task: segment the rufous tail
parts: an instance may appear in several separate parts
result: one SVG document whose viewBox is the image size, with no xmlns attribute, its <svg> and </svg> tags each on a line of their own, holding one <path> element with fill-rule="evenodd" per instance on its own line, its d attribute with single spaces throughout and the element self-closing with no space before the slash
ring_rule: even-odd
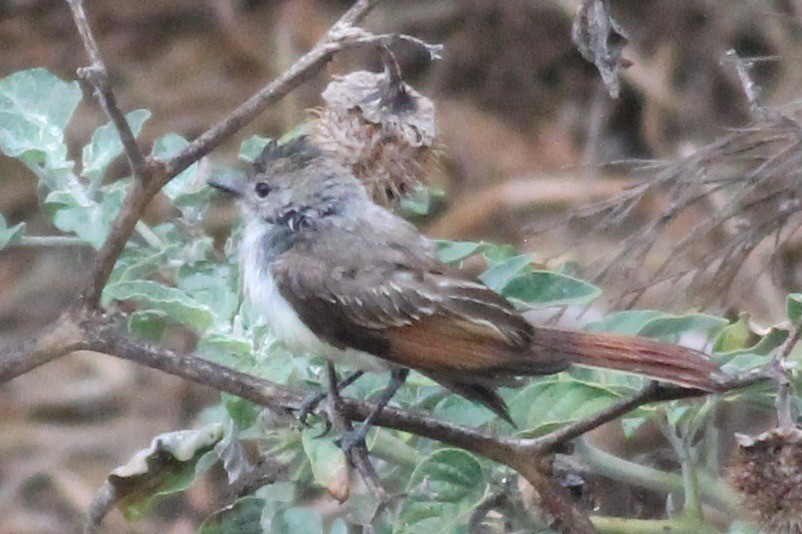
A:
<svg viewBox="0 0 802 534">
<path fill-rule="evenodd" d="M 616 334 L 575 331 L 544 327 L 537 327 L 533 349 L 540 357 L 555 358 L 565 358 L 578 365 L 628 372 L 690 388 L 713 392 L 720 390 L 723 375 L 718 366 L 703 353 L 677 345 L 662 343 L 642 337 Z"/>
</svg>

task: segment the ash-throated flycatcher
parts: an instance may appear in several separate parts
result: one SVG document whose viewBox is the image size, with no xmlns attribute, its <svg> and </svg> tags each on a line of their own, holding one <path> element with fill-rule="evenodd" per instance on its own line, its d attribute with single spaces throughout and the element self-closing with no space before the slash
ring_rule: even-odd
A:
<svg viewBox="0 0 802 534">
<path fill-rule="evenodd" d="M 390 371 L 393 378 L 378 402 L 378 408 L 354 434 L 342 437 L 345 448 L 362 442 L 370 423 L 403 383 L 410 369 L 417 370 L 450 390 L 483 405 L 511 423 L 507 408 L 496 387 L 517 384 L 515 377 L 556 373 L 574 364 L 626 371 L 706 391 L 716 391 L 718 369 L 705 355 L 692 350 L 639 337 L 574 331 L 530 325 L 505 299 L 475 279 L 438 260 L 434 242 L 421 235 L 413 225 L 372 202 L 352 172 L 318 150 L 306 137 L 300 137 L 281 146 L 271 141 L 242 181 L 214 181 L 210 184 L 238 196 L 246 219 L 240 257 L 245 293 L 275 333 L 292 350 L 365 371 Z"/>
</svg>

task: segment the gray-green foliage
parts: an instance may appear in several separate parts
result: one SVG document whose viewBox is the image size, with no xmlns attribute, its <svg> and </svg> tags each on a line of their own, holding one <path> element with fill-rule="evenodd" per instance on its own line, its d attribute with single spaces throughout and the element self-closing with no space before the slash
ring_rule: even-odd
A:
<svg viewBox="0 0 802 534">
<path fill-rule="evenodd" d="M 180 324 L 198 336 L 196 355 L 276 382 L 307 387 L 321 384 L 321 364 L 287 352 L 240 298 L 238 273 L 231 245 L 217 252 L 199 224 L 211 197 L 197 163 L 182 173 L 164 189 L 176 207 L 177 219 L 147 230 L 146 239 L 135 236 L 122 253 L 102 297 L 106 306 L 121 300 L 136 304 L 127 325 L 134 334 L 158 341 L 167 326 Z M 206 413 L 211 423 L 222 423 L 212 435 L 189 434 L 187 440 L 197 445 L 192 454 L 173 455 L 173 474 L 160 484 L 137 486 L 138 498 L 126 509 L 140 511 L 153 495 L 185 488 L 211 459 L 222 458 L 230 475 L 247 472 L 249 467 L 231 445 L 240 439 L 254 442 L 264 454 L 287 466 L 288 480 L 269 484 L 221 509 L 204 523 L 200 532 L 345 532 L 348 523 L 360 524 L 373 519 L 375 499 L 348 486 L 348 467 L 331 434 L 317 438 L 320 426 L 301 431 L 289 419 L 264 411 L 244 400 L 225 395 L 219 408 Z M 122 145 L 111 125 L 100 126 L 82 152 L 81 163 L 69 160 L 64 131 L 82 96 L 76 82 L 66 82 L 41 69 L 19 72 L 0 80 L 0 151 L 21 161 L 37 176 L 43 208 L 57 227 L 98 248 L 124 198 L 131 178 L 108 182 L 107 171 L 111 162 L 122 154 Z M 380 476 L 392 488 L 409 494 L 377 519 L 379 532 L 465 532 L 470 511 L 509 474 L 508 470 L 471 454 L 398 432 L 382 430 L 370 439 Z M 394 401 L 414 411 L 429 411 L 443 420 L 471 426 L 490 426 L 492 431 L 505 434 L 539 435 L 598 411 L 645 385 L 642 378 L 583 369 L 533 380 L 519 390 L 501 390 L 519 427 L 515 430 L 482 407 L 446 393 L 427 378 L 414 374 Z M 734 322 L 703 314 L 674 315 L 655 310 L 618 312 L 586 326 L 591 330 L 640 334 L 671 341 L 688 340 L 714 348 L 725 368 L 741 371 L 757 367 L 785 337 L 782 329 L 756 335 L 744 317 Z M 545 270 L 531 254 L 522 255 L 512 247 L 484 242 L 439 242 L 441 259 L 457 264 L 473 256 L 487 262 L 481 280 L 522 308 L 543 308 L 589 304 L 601 294 L 598 288 L 566 272 Z M 310 496 L 325 489 L 347 500 L 339 517 L 323 516 L 307 505 Z M 699 403 L 666 404 L 668 420 L 680 426 L 699 420 Z M 383 386 L 387 378 L 373 375 L 362 378 L 344 393 L 367 398 Z M 187 145 L 187 140 L 170 133 L 155 142 L 153 155 L 167 158 Z M 24 225 L 11 226 L 0 216 L 0 249 L 20 243 Z M 622 422 L 628 434 L 662 413 L 652 407 L 638 410 Z M 255 136 L 242 143 L 241 158 L 251 162 L 268 140 Z M 142 109 L 126 115 L 135 136 L 151 114 Z M 788 315 L 795 321 L 802 313 L 802 297 L 796 293 L 788 298 Z M 765 390 L 727 396 L 724 401 L 759 400 L 767 395 Z M 225 447 L 213 447 L 223 438 Z"/>
</svg>

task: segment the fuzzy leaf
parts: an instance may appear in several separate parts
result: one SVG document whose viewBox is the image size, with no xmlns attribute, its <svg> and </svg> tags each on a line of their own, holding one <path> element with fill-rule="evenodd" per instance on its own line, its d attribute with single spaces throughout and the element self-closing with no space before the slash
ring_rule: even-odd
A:
<svg viewBox="0 0 802 534">
<path fill-rule="evenodd" d="M 206 261 L 200 261 L 189 264 L 185 264 L 178 270 L 178 288 L 197 301 L 209 307 L 220 322 L 229 322 L 239 307 L 238 267 L 231 263 L 214 263 Z"/>
<path fill-rule="evenodd" d="M 484 496 L 486 488 L 482 467 L 476 458 L 468 452 L 456 449 L 443 449 L 433 453 L 414 469 L 407 487 L 408 494 L 402 505 L 394 532 L 408 534 L 427 534 L 454 533 L 463 531 L 472 511 Z"/>
<path fill-rule="evenodd" d="M 239 159 L 252 164 L 265 148 L 264 147 L 273 139 L 256 135 L 246 138 L 242 143 L 240 148 Z"/>
<path fill-rule="evenodd" d="M 295 507 L 277 512 L 271 522 L 271 528 L 269 532 L 272 534 L 324 534 L 323 526 L 319 516 L 313 510 L 306 508 Z"/>
<path fill-rule="evenodd" d="M 601 293 L 601 289 L 591 284 L 578 279 L 551 271 L 533 270 L 534 271 L 515 276 L 504 287 L 502 294 L 510 299 L 524 304 L 530 307 L 544 307 L 574 305 L 586 304 L 596 299 Z"/>
<path fill-rule="evenodd" d="M 162 190 L 170 198 L 175 200 L 183 194 L 195 192 L 206 184 L 200 184 L 196 187 L 192 187 L 191 180 L 195 173 L 199 164 L 195 162 L 167 183 Z M 164 159 L 168 159 L 178 153 L 189 145 L 189 142 L 179 135 L 173 133 L 169 133 L 155 141 L 152 150 L 152 155 Z"/>
<path fill-rule="evenodd" d="M 96 130 L 89 144 L 84 146 L 82 154 L 82 175 L 94 183 L 102 180 L 108 167 L 116 157 L 123 153 L 123 145 L 116 128 L 113 123 L 109 122 Z M 140 109 L 128 113 L 125 118 L 134 136 L 138 136 L 145 122 L 151 115 L 150 110 Z"/>
<path fill-rule="evenodd" d="M 130 180 L 120 180 L 101 189 L 102 199 L 99 203 L 87 197 L 83 188 L 52 191 L 45 199 L 45 211 L 50 211 L 54 225 L 64 232 L 73 232 L 79 237 L 97 249 L 103 244 L 113 221 L 119 210 L 124 198 Z"/>
<path fill-rule="evenodd" d="M 215 323 L 215 317 L 209 307 L 195 300 L 179 289 L 162 285 L 156 282 L 144 280 L 117 282 L 106 287 L 103 294 L 104 303 L 114 300 L 130 300 L 140 303 L 144 309 L 157 310 L 162 312 L 178 323 L 183 324 L 199 332 L 205 331 Z"/>
<path fill-rule="evenodd" d="M 478 427 L 496 418 L 495 414 L 485 407 L 477 403 L 456 395 L 449 395 L 438 403 L 435 408 L 433 413 L 436 418 L 442 420 L 452 423 L 474 427 Z"/>
<path fill-rule="evenodd" d="M 480 280 L 484 283 L 491 289 L 497 292 L 501 293 L 506 286 L 510 281 L 529 267 L 535 256 L 532 254 L 526 254 L 513 257 L 501 263 L 490 268 L 479 276 Z"/>
<path fill-rule="evenodd" d="M 4 249 L 4 248 L 18 244 L 21 240 L 25 229 L 25 223 L 21 223 L 9 228 L 3 215 L 0 213 L 0 250 Z"/>
<path fill-rule="evenodd" d="M 790 320 L 794 324 L 798 323 L 802 314 L 802 293 L 793 293 L 788 295 L 787 300 L 787 313 Z"/>
<path fill-rule="evenodd" d="M 664 312 L 649 310 L 627 310 L 614 313 L 600 320 L 589 323 L 583 327 L 587 330 L 596 331 L 611 332 L 631 335 L 635 335 L 651 320 L 668 315 Z"/>
<path fill-rule="evenodd" d="M 200 461 L 223 436 L 223 426 L 218 423 L 201 430 L 188 430 L 166 433 L 154 438 L 149 447 L 138 452 L 130 459 L 128 463 L 113 470 L 107 481 L 114 489 L 118 506 L 128 520 L 141 518 L 153 497 L 183 491 L 206 469 L 211 465 L 208 461 Z"/>
<path fill-rule="evenodd" d="M 668 315 L 650 320 L 639 330 L 638 334 L 642 336 L 657 338 L 672 336 L 678 336 L 687 332 L 701 332 L 709 335 L 713 335 L 730 323 L 727 320 L 722 318 L 704 314 L 688 314 L 686 315 Z"/>
<path fill-rule="evenodd" d="M 334 443 L 334 438 L 329 434 L 319 437 L 320 428 L 313 427 L 304 429 L 302 437 L 303 450 L 309 460 L 315 481 L 328 491 L 337 501 L 344 502 L 348 497 L 350 489 L 349 471 L 347 459 L 341 448 Z"/>
<path fill-rule="evenodd" d="M 479 242 L 455 241 L 441 240 L 437 242 L 439 259 L 446 263 L 456 263 L 482 251 L 486 244 Z"/>
<path fill-rule="evenodd" d="M 725 353 L 746 348 L 753 336 L 749 326 L 750 316 L 747 312 L 739 314 L 739 319 L 735 322 L 723 328 L 719 334 L 714 344 L 714 353 Z"/>
<path fill-rule="evenodd" d="M 572 379 L 542 379 L 522 389 L 509 400 L 510 414 L 526 436 L 536 436 L 595 413 L 620 399 L 620 395 L 609 389 L 593 384 Z"/>
<path fill-rule="evenodd" d="M 53 169 L 72 168 L 72 162 L 67 161 L 67 147 L 64 140 L 64 130 L 81 99 L 81 91 L 77 82 L 65 82 L 44 69 L 38 68 L 14 73 L 0 80 L 0 151 L 9 156 L 19 158 L 29 166 Z M 58 184 L 50 183 L 49 188 L 56 189 Z"/>
</svg>

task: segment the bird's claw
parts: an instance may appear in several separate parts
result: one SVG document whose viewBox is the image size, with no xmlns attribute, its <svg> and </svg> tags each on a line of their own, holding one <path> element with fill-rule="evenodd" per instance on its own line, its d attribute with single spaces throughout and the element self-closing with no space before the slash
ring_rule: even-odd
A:
<svg viewBox="0 0 802 534">
<path fill-rule="evenodd" d="M 309 394 L 302 402 L 298 414 L 298 419 L 301 425 L 307 428 L 311 426 L 307 421 L 309 417 L 315 410 L 322 400 L 326 397 L 326 393 L 322 392 Z M 332 424 L 327 421 L 327 427 L 323 434 L 327 433 Z"/>
<path fill-rule="evenodd" d="M 360 448 L 367 450 L 366 442 L 365 441 L 366 433 L 361 426 L 360 429 L 344 432 L 341 437 L 335 440 L 335 444 L 339 446 L 347 456 L 354 450 Z"/>
</svg>

